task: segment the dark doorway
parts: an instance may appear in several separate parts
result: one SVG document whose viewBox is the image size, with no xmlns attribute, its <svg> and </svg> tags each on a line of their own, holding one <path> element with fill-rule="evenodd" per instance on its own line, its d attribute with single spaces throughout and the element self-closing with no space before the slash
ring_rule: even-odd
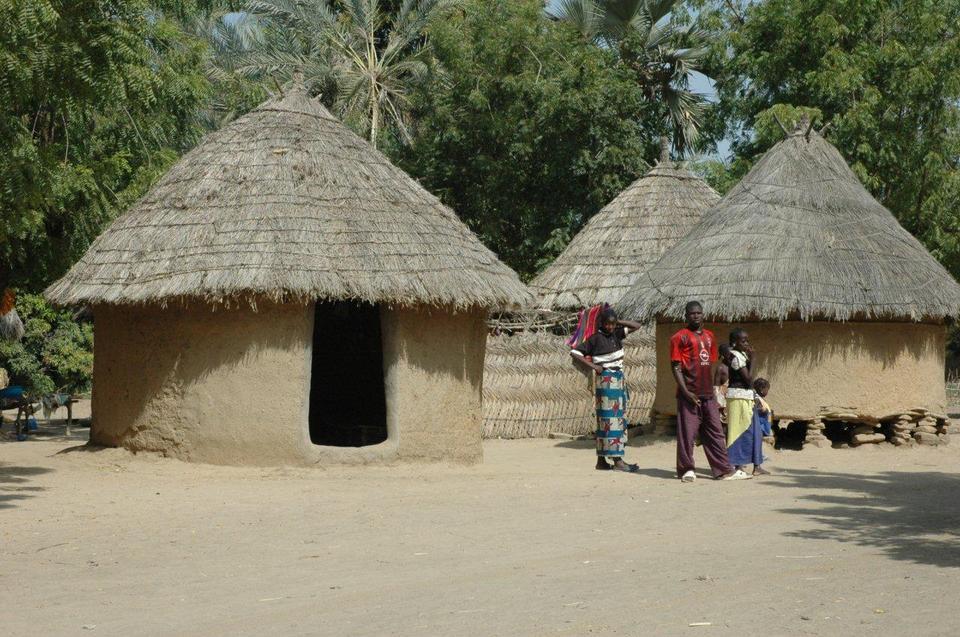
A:
<svg viewBox="0 0 960 637">
<path fill-rule="evenodd" d="M 309 426 L 311 441 L 318 445 L 356 447 L 377 444 L 387 439 L 383 358 L 379 306 L 367 304 L 338 301 L 339 302 L 316 302 L 313 343 L 310 395 Z"/>
</svg>

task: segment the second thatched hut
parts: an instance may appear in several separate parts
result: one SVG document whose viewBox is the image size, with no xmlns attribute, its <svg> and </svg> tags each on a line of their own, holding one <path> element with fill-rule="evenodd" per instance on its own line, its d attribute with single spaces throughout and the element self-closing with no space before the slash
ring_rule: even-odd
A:
<svg viewBox="0 0 960 637">
<path fill-rule="evenodd" d="M 943 435 L 945 323 L 960 314 L 960 285 L 862 185 L 836 148 L 805 123 L 764 155 L 740 182 L 683 238 L 650 267 L 623 299 L 623 311 L 633 318 L 657 321 L 657 391 L 654 409 L 670 417 L 676 413 L 675 385 L 671 377 L 668 339 L 682 324 L 685 304 L 694 298 L 703 302 L 709 326 L 723 342 L 733 326 L 745 326 L 758 353 L 755 372 L 771 381 L 770 403 L 781 419 L 804 425 L 806 442 L 826 444 L 825 432 L 836 442 L 890 441 L 899 444 Z"/>
<path fill-rule="evenodd" d="M 55 303 L 92 305 L 95 321 L 92 443 L 198 461 L 229 464 L 313 464 L 411 459 L 477 461 L 482 457 L 480 408 L 486 322 L 489 308 L 530 304 L 531 297 L 516 275 L 483 246 L 454 213 L 337 120 L 298 86 L 207 137 L 172 167 L 142 200 L 111 224 L 65 277 L 49 288 L 46 295 Z"/>
<path fill-rule="evenodd" d="M 555 261 L 530 283 L 538 299 L 537 309 L 518 319 L 516 315 L 488 339 L 484 392 L 484 434 L 489 437 L 538 437 L 551 433 L 586 434 L 596 429 L 592 398 L 592 379 L 574 369 L 564 341 L 580 309 L 605 302 L 617 307 L 623 295 L 661 254 L 683 236 L 720 197 L 709 186 L 680 163 L 671 161 L 666 142 L 662 144 L 660 162 L 593 216 Z M 626 339 L 625 348 L 629 399 L 626 419 L 633 424 L 646 422 L 656 389 L 652 323 L 650 329 Z"/>
</svg>

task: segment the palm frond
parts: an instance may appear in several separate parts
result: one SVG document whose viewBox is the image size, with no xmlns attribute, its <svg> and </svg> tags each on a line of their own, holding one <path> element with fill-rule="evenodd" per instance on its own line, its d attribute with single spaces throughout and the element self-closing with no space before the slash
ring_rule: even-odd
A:
<svg viewBox="0 0 960 637">
<path fill-rule="evenodd" d="M 679 0 L 646 0 L 644 3 L 644 9 L 648 16 L 652 24 L 658 23 L 672 12 L 679 3 Z"/>
<path fill-rule="evenodd" d="M 598 0 L 558 0 L 552 9 L 545 10 L 549 18 L 567 23 L 577 30 L 585 39 L 592 40 L 598 35 L 602 21 L 603 10 L 598 6 Z"/>
</svg>

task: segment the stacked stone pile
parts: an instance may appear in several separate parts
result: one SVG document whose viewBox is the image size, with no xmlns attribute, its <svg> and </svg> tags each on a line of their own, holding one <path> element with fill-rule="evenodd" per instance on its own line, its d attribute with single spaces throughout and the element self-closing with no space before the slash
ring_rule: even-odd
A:
<svg viewBox="0 0 960 637">
<path fill-rule="evenodd" d="M 803 444 L 818 447 L 830 446 L 831 442 L 826 437 L 824 433 L 826 426 L 820 418 L 809 421 L 805 421 L 806 427 L 805 439 Z"/>
<path fill-rule="evenodd" d="M 890 442 L 898 446 L 921 444 L 930 446 L 948 443 L 950 430 L 956 428 L 945 415 L 932 413 L 925 409 L 919 408 L 900 414 L 888 416 L 882 420 Z"/>
<path fill-rule="evenodd" d="M 832 444 L 825 434 L 828 422 L 832 428 L 839 425 L 840 429 L 832 431 L 845 433 L 843 442 L 855 446 L 889 442 L 897 446 L 936 445 L 949 443 L 949 433 L 960 433 L 960 425 L 953 425 L 945 415 L 933 413 L 923 407 L 879 418 L 859 413 L 851 409 L 833 409 L 825 408 L 817 418 L 802 423 L 806 425 L 805 445 L 824 447 Z M 831 433 L 835 441 L 837 436 Z"/>
</svg>

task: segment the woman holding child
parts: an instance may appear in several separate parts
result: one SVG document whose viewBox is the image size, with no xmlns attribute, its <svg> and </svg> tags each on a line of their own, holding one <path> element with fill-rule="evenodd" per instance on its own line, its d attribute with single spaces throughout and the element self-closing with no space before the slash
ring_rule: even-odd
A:
<svg viewBox="0 0 960 637">
<path fill-rule="evenodd" d="M 729 349 L 725 351 L 723 363 L 728 369 L 728 378 L 726 394 L 727 438 L 727 451 L 730 463 L 740 470 L 747 464 L 753 464 L 753 475 L 766 475 L 770 473 L 762 467 L 763 460 L 762 445 L 764 432 L 761 422 L 756 413 L 757 407 L 752 374 L 754 352 L 749 342 L 749 336 L 745 329 L 737 328 L 730 332 Z"/>
</svg>

